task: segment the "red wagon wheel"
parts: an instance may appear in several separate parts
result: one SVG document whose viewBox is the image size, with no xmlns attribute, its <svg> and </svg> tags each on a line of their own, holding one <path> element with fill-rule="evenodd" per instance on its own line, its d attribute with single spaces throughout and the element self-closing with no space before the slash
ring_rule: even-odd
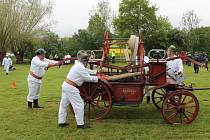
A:
<svg viewBox="0 0 210 140">
<path fill-rule="evenodd" d="M 85 105 L 85 112 L 88 112 L 90 119 L 96 120 L 100 120 L 104 118 L 108 113 L 111 110 L 112 106 L 112 100 L 110 91 L 106 85 L 106 84 L 102 82 L 97 82 L 99 83 L 84 83 L 82 87 L 80 87 L 80 93 L 83 99 L 84 99 Z"/>
<path fill-rule="evenodd" d="M 176 90 L 178 91 L 171 92 L 165 99 L 162 106 L 162 115 L 165 121 L 171 124 L 188 124 L 192 122 L 197 116 L 199 111 L 199 103 L 197 99 L 192 93 L 191 91 L 183 90 Z"/>
<path fill-rule="evenodd" d="M 152 101 L 156 108 L 158 109 L 162 109 L 162 104 L 165 98 L 167 92 L 166 91 L 164 88 L 158 88 L 160 89 L 153 90 L 152 95 Z"/>
</svg>

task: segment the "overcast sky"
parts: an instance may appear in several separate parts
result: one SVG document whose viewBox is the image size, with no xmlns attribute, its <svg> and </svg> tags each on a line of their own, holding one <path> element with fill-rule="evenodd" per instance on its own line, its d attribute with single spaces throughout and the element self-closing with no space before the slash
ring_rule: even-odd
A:
<svg viewBox="0 0 210 140">
<path fill-rule="evenodd" d="M 89 15 L 89 11 L 96 7 L 98 2 L 101 0 L 54 0 L 53 19 L 56 23 L 52 28 L 56 33 L 63 37 L 66 36 L 70 36 L 74 34 L 79 29 L 86 29 L 88 25 L 88 21 L 90 17 Z M 187 11 L 192 10 L 194 10 L 197 15 L 201 20 L 200 25 L 203 26 L 210 26 L 210 15 L 209 17 L 210 9 L 210 0 L 150 0 L 150 2 L 154 5 L 155 3 L 157 8 L 158 7 L 157 15 L 160 15 L 167 16 L 174 27 L 178 27 L 180 24 L 182 15 Z M 110 4 L 111 7 L 113 11 L 117 12 L 119 7 L 119 2 L 122 0 L 109 0 Z"/>
</svg>

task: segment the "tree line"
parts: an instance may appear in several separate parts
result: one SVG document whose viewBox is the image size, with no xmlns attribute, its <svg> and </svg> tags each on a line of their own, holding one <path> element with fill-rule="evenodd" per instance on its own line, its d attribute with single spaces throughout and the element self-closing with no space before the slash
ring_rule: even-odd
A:
<svg viewBox="0 0 210 140">
<path fill-rule="evenodd" d="M 105 30 L 109 32 L 110 37 L 118 37 L 129 38 L 132 33 L 138 35 L 140 30 L 143 31 L 146 51 L 156 48 L 161 49 L 165 49 L 172 44 L 176 46 L 180 50 L 187 51 L 191 53 L 203 51 L 209 53 L 210 41 L 210 27 L 199 27 L 200 19 L 193 10 L 184 12 L 183 14 L 180 27 L 178 28 L 173 27 L 168 18 L 164 16 L 157 16 L 157 12 L 158 8 L 154 5 L 151 4 L 149 0 L 122 0 L 119 6 L 119 10 L 117 15 L 111 8 L 110 3 L 106 0 L 101 0 L 94 9 L 90 10 L 89 14 L 90 16 L 88 23 L 88 27 L 85 29 L 80 29 L 70 37 L 66 37 L 62 38 L 58 35 L 50 30 L 51 20 L 49 20 L 52 13 L 53 4 L 52 0 L 47 0 L 44 2 L 41 0 L 0 0 L 0 57 L 1 61 L 7 51 L 13 52 L 17 59 L 16 63 L 23 63 L 24 58 L 31 59 L 36 49 L 41 47 L 47 50 L 47 58 L 50 54 L 54 55 L 56 54 L 61 57 L 68 53 L 75 55 L 78 50 L 86 50 L 101 49 L 103 46 L 103 39 Z"/>
</svg>

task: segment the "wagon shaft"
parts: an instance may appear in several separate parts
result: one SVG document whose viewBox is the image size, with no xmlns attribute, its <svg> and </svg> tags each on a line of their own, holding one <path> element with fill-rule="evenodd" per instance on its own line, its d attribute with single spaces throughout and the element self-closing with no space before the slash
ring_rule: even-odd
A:
<svg viewBox="0 0 210 140">
<path fill-rule="evenodd" d="M 210 87 L 206 88 L 193 88 L 193 90 L 210 90 Z"/>
<path fill-rule="evenodd" d="M 137 76 L 141 74 L 140 72 L 136 72 L 134 73 L 128 73 L 117 75 L 112 76 L 108 76 L 107 79 L 109 81 L 113 81 L 121 79 L 130 77 Z"/>
</svg>

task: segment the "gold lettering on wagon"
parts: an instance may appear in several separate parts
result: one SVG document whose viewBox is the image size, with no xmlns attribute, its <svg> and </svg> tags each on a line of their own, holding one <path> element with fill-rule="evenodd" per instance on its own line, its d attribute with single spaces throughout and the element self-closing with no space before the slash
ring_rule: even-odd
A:
<svg viewBox="0 0 210 140">
<path fill-rule="evenodd" d="M 132 95 L 136 94 L 136 89 L 124 88 L 122 88 L 122 92 L 125 94 L 129 94 Z"/>
</svg>

